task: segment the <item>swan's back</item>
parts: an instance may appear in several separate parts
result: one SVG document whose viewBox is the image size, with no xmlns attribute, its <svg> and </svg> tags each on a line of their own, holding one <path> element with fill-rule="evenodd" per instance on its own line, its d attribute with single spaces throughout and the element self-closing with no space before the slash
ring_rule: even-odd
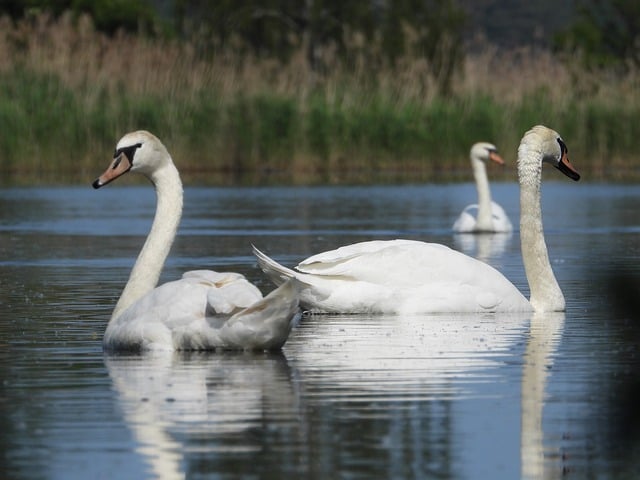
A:
<svg viewBox="0 0 640 480">
<path fill-rule="evenodd" d="M 442 245 L 408 240 L 364 242 L 351 245 L 311 257 L 297 267 L 300 273 L 297 277 L 311 288 L 301 289 L 301 305 L 324 305 L 323 309 L 313 308 L 317 311 L 391 313 L 451 312 L 526 311 L 531 309 L 529 303 L 513 284 L 491 266 Z"/>
</svg>

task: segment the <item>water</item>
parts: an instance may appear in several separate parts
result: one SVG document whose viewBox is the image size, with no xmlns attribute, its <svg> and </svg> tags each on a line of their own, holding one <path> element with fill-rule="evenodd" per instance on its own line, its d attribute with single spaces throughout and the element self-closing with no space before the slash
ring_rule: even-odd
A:
<svg viewBox="0 0 640 480">
<path fill-rule="evenodd" d="M 640 233 L 640 187 L 548 180 L 542 189 L 545 232 L 554 269 L 568 301 L 566 314 L 527 316 L 307 316 L 279 354 L 247 353 L 104 356 L 100 343 L 106 322 L 147 232 L 156 204 L 151 188 L 114 185 L 94 192 L 91 188 L 11 188 L 0 191 L 0 441 L 0 478 L 134 478 L 444 478 L 631 478 L 640 470 L 640 357 L 639 353 Z M 527 294 L 517 235 L 454 238 L 449 229 L 457 215 L 476 196 L 472 184 L 367 187 L 186 188 L 184 219 L 162 280 L 177 278 L 184 270 L 203 267 L 243 272 L 265 292 L 271 288 L 249 255 L 251 242 L 287 265 L 316 252 L 365 239 L 413 238 L 443 243 L 464 250 L 496 266 Z M 515 184 L 495 184 L 492 193 L 517 225 L 518 193 Z"/>
</svg>

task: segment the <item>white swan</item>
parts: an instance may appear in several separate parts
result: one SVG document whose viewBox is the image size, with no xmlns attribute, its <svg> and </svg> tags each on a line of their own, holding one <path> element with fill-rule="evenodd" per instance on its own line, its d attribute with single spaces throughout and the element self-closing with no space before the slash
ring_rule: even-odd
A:
<svg viewBox="0 0 640 480">
<path fill-rule="evenodd" d="M 409 240 L 369 241 L 346 246 L 310 257 L 291 270 L 277 263 L 254 247 L 260 267 L 277 285 L 293 277 L 301 281 L 300 304 L 313 312 L 372 313 L 408 313 L 514 311 L 562 311 L 565 307 L 564 298 L 552 271 L 543 234 L 540 199 L 542 164 L 547 161 L 574 180 L 579 180 L 579 175 L 568 161 L 566 146 L 557 132 L 543 126 L 535 126 L 524 135 L 518 150 L 518 170 L 520 186 L 521 230 L 522 255 L 531 294 L 529 302 L 511 282 L 491 266 L 442 245 Z"/>
<path fill-rule="evenodd" d="M 486 171 L 486 161 L 490 160 L 503 166 L 504 161 L 493 144 L 485 142 L 480 142 L 473 145 L 470 151 L 470 158 L 478 195 L 478 203 L 466 206 L 453 225 L 453 231 L 460 233 L 507 233 L 513 230 L 512 224 L 503 208 L 491 200 L 491 194 Z"/>
<path fill-rule="evenodd" d="M 105 172 L 93 183 L 94 188 L 100 188 L 129 170 L 144 174 L 155 187 L 157 196 L 157 210 L 150 232 L 133 268 L 129 279 L 109 321 L 103 341 L 106 350 L 148 350 L 277 349 L 285 343 L 292 328 L 300 317 L 296 286 L 289 281 L 263 298 L 259 290 L 238 273 L 221 273 L 204 270 L 186 272 L 181 279 L 156 287 L 164 264 L 176 234 L 183 207 L 183 190 L 179 174 L 166 148 L 154 135 L 144 130 L 127 134 L 118 142 L 112 162 Z"/>
</svg>

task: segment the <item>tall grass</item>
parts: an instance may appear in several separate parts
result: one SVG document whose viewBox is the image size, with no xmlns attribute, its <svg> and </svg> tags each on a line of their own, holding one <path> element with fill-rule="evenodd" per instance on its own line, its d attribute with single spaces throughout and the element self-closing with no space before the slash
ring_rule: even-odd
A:
<svg viewBox="0 0 640 480">
<path fill-rule="evenodd" d="M 119 136 L 132 129 L 147 129 L 158 135 L 171 151 L 177 164 L 190 181 L 205 182 L 229 178 L 254 180 L 276 174 L 286 181 L 307 182 L 377 180 L 385 176 L 408 180 L 425 180 L 457 175 L 466 179 L 468 147 L 477 140 L 495 141 L 507 159 L 513 161 L 521 133 L 536 123 L 545 123 L 563 134 L 577 169 L 608 178 L 639 176 L 638 145 L 640 138 L 640 72 L 632 70 L 623 77 L 581 70 L 578 62 L 527 49 L 503 53 L 488 46 L 466 60 L 453 85 L 453 96 L 440 97 L 427 64 L 402 58 L 393 67 L 377 61 L 375 68 L 367 65 L 375 44 L 365 56 L 355 54 L 347 66 L 326 52 L 327 75 L 320 76 L 306 65 L 303 46 L 289 64 L 234 54 L 233 44 L 204 57 L 196 45 L 125 35 L 108 38 L 94 30 L 89 19 L 36 17 L 15 25 L 4 18 L 0 23 L 0 177 L 14 181 L 85 180 L 103 169 Z M 509 168 L 504 175 L 512 178 L 514 170 Z"/>
</svg>

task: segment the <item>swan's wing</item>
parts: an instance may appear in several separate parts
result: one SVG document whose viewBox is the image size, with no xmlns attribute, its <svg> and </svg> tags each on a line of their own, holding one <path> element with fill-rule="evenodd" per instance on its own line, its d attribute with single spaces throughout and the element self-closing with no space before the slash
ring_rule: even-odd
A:
<svg viewBox="0 0 640 480">
<path fill-rule="evenodd" d="M 245 279 L 245 277 L 241 274 L 233 272 L 218 272 L 211 270 L 193 270 L 185 272 L 182 276 L 183 279 L 206 282 L 207 283 L 219 287 L 235 281 Z"/>
<path fill-rule="evenodd" d="M 223 324 L 220 330 L 220 336 L 228 346 L 246 349 L 268 350 L 281 348 L 286 341 L 292 328 L 297 324 L 301 316 L 298 300 L 299 293 L 297 280 L 291 279 L 254 304 L 236 313 Z"/>
<path fill-rule="evenodd" d="M 214 314 L 231 314 L 242 308 L 246 308 L 258 301 L 262 299 L 262 294 L 257 288 L 245 279 L 243 279 L 219 288 L 210 288 L 207 292 L 207 315 Z"/>
<path fill-rule="evenodd" d="M 473 216 L 476 215 L 477 215 L 477 213 L 479 206 L 478 204 L 469 204 L 471 205 L 468 205 L 463 209 L 462 213 L 466 213 Z"/>
<path fill-rule="evenodd" d="M 350 275 L 349 270 L 346 266 L 351 265 L 351 261 L 359 262 L 364 258 L 377 258 L 390 248 L 421 243 L 411 240 L 396 239 L 387 241 L 372 241 L 362 242 L 341 247 L 337 249 L 320 253 L 312 256 L 301 262 L 296 268 L 300 272 L 319 275 L 341 275 L 345 274 Z"/>
<path fill-rule="evenodd" d="M 411 286 L 422 286 L 428 284 L 441 284 L 445 282 L 465 283 L 473 281 L 478 274 L 492 275 L 494 272 L 501 276 L 497 271 L 478 261 L 461 253 L 441 244 L 410 241 L 399 243 L 392 241 L 375 251 L 363 253 L 357 256 L 352 256 L 340 262 L 325 263 L 321 266 L 314 264 L 313 272 L 317 275 L 342 276 L 376 284 L 396 287 Z"/>
<path fill-rule="evenodd" d="M 198 270 L 186 272 L 182 277 L 184 281 L 194 284 L 198 284 L 207 288 L 206 297 L 207 301 L 206 314 L 210 315 L 221 314 L 231 314 L 240 309 L 248 307 L 262 298 L 262 295 L 259 289 L 248 281 L 243 275 L 233 272 L 217 272 L 209 270 Z"/>
<path fill-rule="evenodd" d="M 492 211 L 492 218 L 493 222 L 496 232 L 512 232 L 513 228 L 512 224 L 508 216 L 502 207 L 498 204 L 492 201 L 491 207 Z"/>
<path fill-rule="evenodd" d="M 364 242 L 350 245 L 316 255 L 302 262 L 297 268 L 303 273 L 321 276 L 334 277 L 342 276 L 356 280 L 377 283 L 398 285 L 417 282 L 422 283 L 425 276 L 431 278 L 434 267 L 440 268 L 439 257 L 453 251 L 444 245 L 408 240 L 392 240 Z M 422 265 L 423 273 L 418 278 L 414 275 L 421 268 L 417 266 Z"/>
<path fill-rule="evenodd" d="M 478 274 L 503 276 L 498 272 L 474 259 L 440 244 L 406 240 L 366 242 L 352 245 L 318 255 L 304 262 L 301 272 L 319 277 L 366 283 L 391 288 L 423 287 L 427 285 L 444 285 L 474 283 Z M 310 276 L 304 275 L 301 280 L 307 281 Z"/>
<path fill-rule="evenodd" d="M 266 255 L 253 245 L 252 247 L 254 255 L 255 255 L 260 268 L 278 287 L 289 279 L 296 277 L 296 272 L 280 264 Z"/>
<path fill-rule="evenodd" d="M 477 214 L 478 206 L 477 204 L 474 204 L 466 206 L 454 223 L 452 227 L 453 231 L 461 233 L 468 232 L 472 232 L 475 230 Z"/>
</svg>

